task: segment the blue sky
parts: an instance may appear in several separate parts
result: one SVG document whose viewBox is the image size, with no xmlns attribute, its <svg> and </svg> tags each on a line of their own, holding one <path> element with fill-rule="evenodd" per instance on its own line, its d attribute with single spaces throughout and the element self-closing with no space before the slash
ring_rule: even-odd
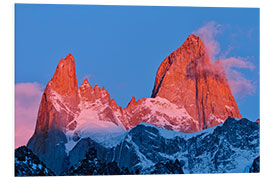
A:
<svg viewBox="0 0 270 180">
<path fill-rule="evenodd" d="M 214 41 L 219 43 L 220 47 L 219 53 L 215 54 L 217 59 L 226 53 L 226 58 L 233 57 L 239 58 L 253 65 L 253 68 L 232 67 L 236 71 L 242 74 L 243 78 L 253 86 L 242 89 L 234 94 L 242 116 L 255 121 L 259 116 L 259 9 L 237 8 L 206 8 L 184 7 L 157 7 L 123 6 L 101 6 L 79 5 L 43 5 L 15 4 L 15 84 L 37 82 L 44 88 L 53 75 L 59 60 L 70 53 L 74 56 L 79 87 L 86 76 L 93 87 L 96 83 L 110 92 L 111 97 L 115 99 L 118 105 L 125 107 L 133 95 L 137 99 L 145 97 L 150 97 L 154 83 L 156 72 L 161 62 L 172 52 L 180 46 L 189 35 L 211 22 L 222 26 L 222 32 L 215 34 Z"/>
</svg>

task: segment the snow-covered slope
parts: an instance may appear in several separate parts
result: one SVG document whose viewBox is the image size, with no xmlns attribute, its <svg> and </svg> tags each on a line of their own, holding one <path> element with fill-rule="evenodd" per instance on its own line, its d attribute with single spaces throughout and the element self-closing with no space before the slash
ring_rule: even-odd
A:
<svg viewBox="0 0 270 180">
<path fill-rule="evenodd" d="M 67 154 L 74 146 L 75 146 L 79 139 L 90 137 L 97 142 L 107 147 L 110 147 L 116 144 L 120 138 L 126 131 L 122 125 L 120 124 L 117 125 L 110 121 L 104 121 L 99 119 L 98 115 L 98 111 L 96 111 L 92 109 L 86 109 L 82 110 L 78 117 L 74 119 L 71 123 L 77 122 L 75 123 L 77 124 L 75 128 L 71 130 L 67 130 L 65 134 L 66 134 L 67 138 L 67 142 L 65 145 Z M 113 139 L 117 139 L 114 142 Z"/>
<path fill-rule="evenodd" d="M 194 132 L 199 131 L 198 122 L 189 115 L 184 107 L 180 107 L 172 103 L 166 99 L 159 97 L 154 98 L 145 98 L 141 99 L 136 102 L 131 102 L 126 109 L 128 116 L 130 125 L 130 129 L 134 127 L 138 124 L 142 122 L 149 123 L 161 128 L 182 132 Z"/>
<path fill-rule="evenodd" d="M 110 99 L 106 100 L 106 91 L 99 89 L 100 95 L 99 99 L 86 99 L 81 97 L 81 101 L 79 105 L 79 113 L 68 125 L 65 133 L 67 137 L 67 142 L 65 145 L 67 154 L 75 146 L 79 139 L 89 137 L 104 146 L 111 147 L 120 141 L 126 130 L 125 126 L 122 123 L 121 119 L 127 119 L 129 124 L 129 128 L 131 128 L 142 122 L 149 123 L 161 128 L 184 132 L 197 131 L 198 123 L 186 112 L 185 108 L 179 107 L 165 99 L 160 97 L 154 98 L 144 98 L 133 104 L 131 104 L 125 109 L 121 113 L 113 108 L 110 103 Z M 87 81 L 81 86 L 80 91 L 85 91 L 91 88 Z M 94 90 L 88 91 L 93 97 Z M 75 128 L 70 128 L 72 126 Z"/>
<path fill-rule="evenodd" d="M 120 139 L 119 137 L 123 135 L 126 131 L 125 127 L 119 119 L 118 109 L 114 109 L 113 105 L 108 92 L 104 88 L 100 89 L 97 85 L 92 90 L 92 88 L 87 79 L 86 78 L 78 91 L 80 99 L 79 110 L 78 116 L 77 116 L 68 124 L 65 132 L 67 139 L 67 141 L 65 145 L 67 154 L 77 143 L 81 139 L 89 137 L 104 146 L 109 147 L 115 145 L 115 141 L 112 141 L 112 139 Z M 74 128 L 69 128 L 71 126 Z"/>
</svg>

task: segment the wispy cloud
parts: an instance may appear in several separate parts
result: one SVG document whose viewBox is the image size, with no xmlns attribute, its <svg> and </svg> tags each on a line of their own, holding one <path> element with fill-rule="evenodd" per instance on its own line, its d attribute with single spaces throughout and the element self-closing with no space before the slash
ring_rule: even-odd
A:
<svg viewBox="0 0 270 180">
<path fill-rule="evenodd" d="M 252 70 L 256 67 L 249 61 L 247 60 L 250 58 L 236 57 L 230 57 L 222 59 L 222 61 L 224 64 L 225 68 L 228 68 L 229 71 L 231 68 L 243 68 L 251 70 Z"/>
<path fill-rule="evenodd" d="M 201 27 L 197 30 L 194 33 L 200 36 L 200 37 L 204 43 L 212 63 L 216 62 L 216 60 L 220 59 L 224 67 L 227 77 L 230 88 L 233 94 L 239 97 L 244 97 L 244 96 L 253 94 L 255 91 L 255 87 L 253 82 L 245 77 L 243 73 L 241 73 L 241 69 L 253 70 L 255 67 L 251 61 L 249 57 L 242 57 L 238 56 L 238 57 L 229 56 L 230 52 L 235 48 L 232 45 L 228 46 L 226 51 L 222 52 L 221 53 L 220 44 L 216 39 L 217 35 L 221 35 L 226 30 L 225 26 L 212 21 L 206 23 Z"/>
<path fill-rule="evenodd" d="M 21 83 L 15 84 L 15 147 L 18 147 L 22 145 L 25 145 L 33 133 L 34 132 L 37 115 L 40 101 L 41 101 L 42 93 L 42 85 L 38 83 L 34 82 L 32 83 L 28 82 L 26 83 Z"/>
<path fill-rule="evenodd" d="M 216 56 L 220 53 L 220 45 L 218 41 L 214 38 L 219 34 L 221 34 L 224 30 L 224 26 L 223 26 L 220 24 L 215 23 L 217 22 L 211 21 L 206 23 L 205 24 L 193 33 L 197 34 L 201 38 L 205 45 L 207 49 L 207 50 L 212 63 L 213 62 L 216 60 Z"/>
<path fill-rule="evenodd" d="M 244 98 L 247 95 L 251 95 L 255 93 L 254 83 L 250 80 L 249 80 L 243 76 L 243 74 L 238 71 L 234 70 L 231 70 L 229 75 L 228 76 L 231 80 L 229 82 L 230 87 L 232 91 L 233 92 L 238 94 L 236 95 L 240 98 Z"/>
</svg>

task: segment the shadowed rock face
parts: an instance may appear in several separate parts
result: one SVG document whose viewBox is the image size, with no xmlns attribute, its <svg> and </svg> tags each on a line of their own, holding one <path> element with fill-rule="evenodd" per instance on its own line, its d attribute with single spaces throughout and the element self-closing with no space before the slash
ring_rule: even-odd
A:
<svg viewBox="0 0 270 180">
<path fill-rule="evenodd" d="M 177 159 L 184 162 L 183 171 L 186 173 L 227 173 L 231 172 L 238 173 L 243 173 L 248 166 L 249 168 L 253 161 L 259 154 L 259 125 L 246 119 L 236 120 L 229 117 L 224 123 L 211 129 L 207 129 L 193 134 L 187 134 L 160 129 L 150 124 L 144 123 L 139 124 L 128 132 L 123 140 L 106 155 L 102 156 L 106 161 L 116 161 L 120 167 L 129 167 L 130 170 L 134 171 L 138 169 L 142 172 L 146 173 L 152 170 L 152 169 L 157 163 L 166 161 L 169 159 Z M 259 167 L 258 158 L 254 162 L 252 172 L 258 171 Z"/>
<path fill-rule="evenodd" d="M 31 150 L 24 146 L 22 146 L 16 149 L 15 150 L 15 176 L 55 176 L 55 174 L 49 169 L 46 166 L 43 162 L 41 162 L 39 158 L 36 155 L 35 156 Z"/>
<path fill-rule="evenodd" d="M 152 93 L 152 98 L 159 97 L 166 98 L 171 102 L 181 107 L 184 107 L 187 111 L 199 124 L 199 130 L 205 129 L 219 124 L 225 120 L 228 116 L 236 118 L 241 118 L 241 114 L 240 114 L 236 103 L 228 85 L 221 61 L 218 61 L 213 64 L 210 63 L 210 60 L 204 45 L 200 38 L 194 35 L 190 35 L 180 48 L 179 48 L 168 56 L 161 64 L 157 72 L 155 83 Z"/>
</svg>

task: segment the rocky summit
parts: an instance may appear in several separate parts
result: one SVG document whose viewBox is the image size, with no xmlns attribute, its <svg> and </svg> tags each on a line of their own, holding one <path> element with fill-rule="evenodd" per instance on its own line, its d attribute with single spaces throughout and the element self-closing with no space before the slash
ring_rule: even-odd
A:
<svg viewBox="0 0 270 180">
<path fill-rule="evenodd" d="M 152 93 L 152 98 L 159 97 L 164 98 L 168 100 L 172 103 L 185 108 L 188 113 L 197 123 L 198 127 L 190 129 L 190 131 L 194 131 L 194 129 L 200 130 L 215 126 L 223 122 L 228 116 L 236 118 L 241 118 L 241 115 L 238 109 L 237 105 L 231 92 L 223 69 L 221 61 L 217 61 L 213 64 L 210 63 L 210 59 L 206 50 L 205 46 L 199 37 L 191 34 L 186 40 L 181 47 L 180 47 L 168 56 L 161 64 L 157 72 L 155 83 Z"/>
<path fill-rule="evenodd" d="M 137 100 L 133 96 L 127 107 L 123 108 L 117 105 L 116 101 L 110 97 L 109 92 L 103 87 L 101 88 L 97 85 L 91 86 L 86 78 L 80 87 L 78 86 L 76 74 L 74 57 L 70 54 L 60 61 L 52 78 L 47 85 L 44 91 L 37 116 L 36 127 L 33 135 L 28 142 L 27 147 L 37 155 L 42 162 L 57 175 L 63 172 L 67 172 L 69 168 L 83 159 L 88 147 L 87 139 L 91 137 L 92 144 L 98 144 L 97 156 L 102 157 L 106 153 L 111 153 L 110 149 L 120 148 L 119 144 L 126 133 L 132 133 L 137 125 L 143 123 L 151 124 L 158 128 L 169 130 L 180 133 L 193 133 L 213 127 L 223 123 L 228 117 L 237 118 L 241 118 L 237 105 L 231 93 L 221 60 L 211 64 L 207 51 L 203 43 L 199 37 L 191 34 L 183 44 L 183 45 L 169 55 L 161 64 L 157 72 L 154 86 L 151 97 Z M 176 164 L 180 167 L 181 162 L 164 159 L 163 164 L 168 164 L 167 168 L 160 170 L 161 164 L 156 166 L 156 173 L 169 171 L 171 164 Z M 123 162 L 133 159 L 132 153 L 126 160 L 124 155 L 115 160 L 121 168 L 137 161 Z M 130 167 L 132 171 L 139 170 L 144 170 L 145 168 Z M 138 143 L 134 148 L 141 147 Z M 211 171 L 212 172 L 221 172 L 221 170 Z M 142 163 L 149 163 L 152 159 Z M 171 170 L 180 173 L 180 170 Z M 192 169 L 188 170 L 187 172 L 193 172 Z M 143 135 L 137 137 L 143 139 Z M 203 144 L 207 147 L 207 142 Z M 149 140 L 150 145 L 153 142 Z"/>
</svg>

